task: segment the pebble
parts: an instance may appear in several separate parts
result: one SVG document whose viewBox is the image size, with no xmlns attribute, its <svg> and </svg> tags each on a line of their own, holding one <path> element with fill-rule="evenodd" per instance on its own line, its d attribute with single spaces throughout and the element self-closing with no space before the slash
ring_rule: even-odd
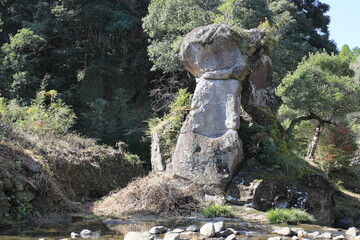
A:
<svg viewBox="0 0 360 240">
<path fill-rule="evenodd" d="M 345 238 L 345 236 L 344 235 L 340 235 L 333 238 L 335 240 L 344 240 Z"/>
<path fill-rule="evenodd" d="M 79 234 L 74 232 L 70 232 L 72 233 L 70 234 L 71 238 L 75 238 L 81 235 Z"/>
<path fill-rule="evenodd" d="M 84 238 L 91 236 L 91 232 L 92 234 L 91 230 L 87 229 L 83 229 L 80 233 L 80 235 L 83 239 Z"/>
<path fill-rule="evenodd" d="M 236 235 L 234 234 L 229 235 L 226 239 L 227 240 L 236 240 Z"/>
<path fill-rule="evenodd" d="M 278 236 L 276 237 L 271 237 L 267 239 L 269 240 L 282 240 L 282 238 Z"/>
<path fill-rule="evenodd" d="M 171 231 L 174 233 L 180 233 L 186 231 L 183 229 L 177 228 Z"/>
</svg>

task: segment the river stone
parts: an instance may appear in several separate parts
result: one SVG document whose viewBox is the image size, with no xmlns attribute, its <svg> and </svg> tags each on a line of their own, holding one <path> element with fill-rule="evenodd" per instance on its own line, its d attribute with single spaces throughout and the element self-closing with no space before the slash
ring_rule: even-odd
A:
<svg viewBox="0 0 360 240">
<path fill-rule="evenodd" d="M 164 239 L 165 240 L 178 240 L 180 239 L 180 235 L 179 233 L 169 232 L 165 234 Z"/>
<path fill-rule="evenodd" d="M 192 237 L 195 233 L 193 232 L 188 231 L 184 232 L 181 232 L 180 235 L 180 239 L 191 239 Z"/>
<path fill-rule="evenodd" d="M 200 230 L 200 234 L 206 237 L 214 237 L 215 235 L 215 231 L 214 224 L 212 223 L 207 223 L 201 227 Z"/>
<path fill-rule="evenodd" d="M 160 234 L 166 232 L 167 229 L 163 226 L 155 226 L 153 227 L 148 231 L 152 234 Z"/>
<path fill-rule="evenodd" d="M 177 228 L 171 231 L 174 233 L 180 233 L 186 231 L 183 229 Z"/>
<path fill-rule="evenodd" d="M 198 226 L 194 224 L 195 225 L 191 225 L 186 228 L 186 231 L 195 232 L 199 231 L 199 227 Z"/>
<path fill-rule="evenodd" d="M 230 234 L 232 235 L 227 236 L 226 240 L 236 240 L 236 235 L 234 234 Z"/>
<path fill-rule="evenodd" d="M 358 229 L 354 227 L 350 227 L 346 232 L 345 234 L 351 236 L 355 237 L 359 234 L 359 230 Z"/>
<path fill-rule="evenodd" d="M 279 230 L 275 232 L 278 234 L 284 236 L 291 236 L 295 234 L 289 227 L 285 227 Z"/>
<path fill-rule="evenodd" d="M 186 35 L 182 43 L 180 51 L 180 59 L 185 68 L 197 78 L 202 77 L 202 76 L 208 79 L 227 79 L 231 78 L 240 79 L 245 69 L 246 65 L 245 61 L 233 37 L 233 34 L 230 28 L 225 25 L 217 24 L 213 24 L 211 25 L 203 26 L 195 29 Z"/>
<path fill-rule="evenodd" d="M 154 236 L 150 233 L 146 231 L 147 232 L 129 232 L 125 235 L 124 240 L 154 240 Z"/>
<path fill-rule="evenodd" d="M 344 240 L 345 238 L 345 236 L 343 235 L 339 235 L 335 237 L 332 238 L 335 240 Z"/>
<path fill-rule="evenodd" d="M 215 233 L 220 233 L 224 228 L 224 222 L 216 222 L 215 224 L 214 222 L 214 227 Z"/>
<path fill-rule="evenodd" d="M 86 238 L 91 236 L 92 232 L 92 231 L 88 229 L 83 229 L 80 233 L 80 235 L 82 238 Z"/>
</svg>

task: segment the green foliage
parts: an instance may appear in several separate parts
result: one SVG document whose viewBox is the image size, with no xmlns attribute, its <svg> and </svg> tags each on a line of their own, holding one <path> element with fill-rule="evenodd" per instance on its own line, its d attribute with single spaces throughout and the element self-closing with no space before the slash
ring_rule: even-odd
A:
<svg viewBox="0 0 360 240">
<path fill-rule="evenodd" d="M 308 115 L 312 113 L 324 120 L 328 121 L 333 120 L 342 115 L 350 112 L 356 109 L 359 104 L 359 89 L 354 83 L 352 78 L 353 73 L 349 68 L 349 60 L 338 55 L 329 55 L 325 53 L 312 54 L 299 65 L 295 72 L 289 74 L 283 79 L 283 83 L 277 89 L 277 95 L 281 96 L 284 104 L 280 111 L 281 114 L 286 114 L 288 109 L 295 111 L 299 115 Z"/>
<path fill-rule="evenodd" d="M 211 205 L 203 209 L 203 216 L 209 218 L 221 217 L 230 218 L 235 217 L 235 215 L 233 211 L 230 206 L 224 205 Z"/>
<path fill-rule="evenodd" d="M 17 32 L 14 36 L 10 36 L 10 42 L 4 44 L 1 48 L 4 55 L 2 64 L 3 72 L 3 80 L 0 87 L 7 91 L 4 95 L 8 97 L 16 97 L 21 100 L 29 100 L 34 97 L 35 90 L 40 86 L 41 81 L 44 76 L 37 73 L 41 71 L 43 61 L 39 58 L 43 52 L 47 44 L 46 40 L 29 29 L 23 28 Z"/>
<path fill-rule="evenodd" d="M 170 105 L 170 109 L 168 114 L 166 114 L 161 118 L 156 117 L 152 119 L 150 119 L 148 123 L 149 127 L 148 135 L 151 137 L 153 133 L 157 133 L 159 137 L 162 151 L 163 157 L 165 161 L 169 159 L 175 147 L 176 142 L 186 114 L 190 107 L 191 95 L 187 91 L 187 89 L 179 89 L 178 94 Z"/>
<path fill-rule="evenodd" d="M 152 39 L 148 48 L 148 52 L 150 59 L 154 64 L 153 69 L 160 69 L 165 72 L 174 72 L 182 68 L 178 58 L 178 54 L 181 42 L 185 34 L 197 27 L 212 23 L 214 17 L 213 13 L 221 0 L 196 1 L 198 0 L 152 0 L 149 6 L 147 16 L 143 18 L 143 27 Z"/>
<path fill-rule="evenodd" d="M 59 99 L 57 99 L 57 92 L 53 90 L 47 92 L 43 91 L 38 92 L 35 100 L 33 100 L 31 105 L 27 107 L 22 106 L 13 99 L 8 105 L 3 98 L 0 98 L 0 113 L 4 120 L 25 131 L 35 133 L 41 135 L 62 135 L 68 132 L 75 122 L 76 117 L 74 112 Z M 51 101 L 48 104 L 47 101 Z"/>
<path fill-rule="evenodd" d="M 267 218 L 269 222 L 273 224 L 282 223 L 294 224 L 305 223 L 310 223 L 315 222 L 316 219 L 312 215 L 301 209 L 283 209 L 275 208 L 277 209 L 272 209 L 267 212 Z"/>
</svg>

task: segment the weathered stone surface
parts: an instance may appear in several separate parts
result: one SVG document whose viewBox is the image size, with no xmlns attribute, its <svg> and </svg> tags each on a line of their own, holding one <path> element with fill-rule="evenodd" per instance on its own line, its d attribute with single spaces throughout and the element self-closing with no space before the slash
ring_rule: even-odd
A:
<svg viewBox="0 0 360 240">
<path fill-rule="evenodd" d="M 165 170 L 165 163 L 163 158 L 161 154 L 160 142 L 159 133 L 155 131 L 155 132 L 152 133 L 151 153 L 151 160 L 152 170 L 156 172 L 161 172 Z"/>
<path fill-rule="evenodd" d="M 206 237 L 211 237 L 215 236 L 215 231 L 214 224 L 212 223 L 207 223 L 201 227 L 200 230 L 200 234 Z"/>
<path fill-rule="evenodd" d="M 275 85 L 273 79 L 273 70 L 271 60 L 268 56 L 264 56 L 256 62 L 251 74 L 249 78 L 250 88 L 251 93 L 248 101 L 251 106 L 260 107 L 269 107 L 274 110 L 278 105 L 278 101 L 275 95 Z"/>
<path fill-rule="evenodd" d="M 227 189 L 226 200 L 230 202 L 243 204 L 248 203 L 252 204 L 255 208 L 261 211 L 266 211 L 272 208 L 300 208 L 305 209 L 310 213 L 314 215 L 318 224 L 331 226 L 334 222 L 334 218 L 335 214 L 334 210 L 333 189 L 330 183 L 325 179 L 318 175 L 307 175 L 300 179 L 294 179 L 287 176 L 278 171 L 271 170 L 258 166 L 248 166 L 241 171 L 232 181 Z"/>
<path fill-rule="evenodd" d="M 219 80 L 207 80 L 203 79 L 197 84 L 191 104 L 191 110 L 181 130 L 181 134 L 188 133 L 194 133 L 210 137 L 218 137 L 224 135 L 229 130 L 235 130 L 239 129 L 240 123 L 240 96 L 239 96 L 241 88 L 240 82 L 236 80 L 229 80 L 225 81 Z"/>
<path fill-rule="evenodd" d="M 169 164 L 167 169 L 171 174 L 191 180 L 199 184 L 205 185 L 208 189 L 213 188 L 213 192 L 219 191 L 224 191 L 226 187 L 233 175 L 238 169 L 243 158 L 242 149 L 242 145 L 237 132 L 233 130 L 229 130 L 221 137 L 214 138 L 192 133 L 180 134 L 173 157 L 173 161 Z"/>
<path fill-rule="evenodd" d="M 125 235 L 124 240 L 153 240 L 154 238 L 154 236 L 148 232 L 129 232 Z"/>
<path fill-rule="evenodd" d="M 228 78 L 240 79 L 245 69 L 246 63 L 234 39 L 230 28 L 225 25 L 214 24 L 205 26 L 195 29 L 185 36 L 180 51 L 180 59 L 185 68 L 197 78 L 202 77 L 209 79 L 230 79 Z"/>
</svg>

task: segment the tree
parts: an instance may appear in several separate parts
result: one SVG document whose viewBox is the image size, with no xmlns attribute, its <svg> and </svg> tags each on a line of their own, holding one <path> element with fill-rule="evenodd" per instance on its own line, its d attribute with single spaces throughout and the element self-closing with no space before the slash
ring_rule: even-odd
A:
<svg viewBox="0 0 360 240">
<path fill-rule="evenodd" d="M 338 55 L 323 53 L 315 53 L 302 61 L 294 72 L 289 74 L 284 78 L 282 83 L 277 89 L 277 94 L 283 99 L 283 104 L 279 111 L 281 115 L 291 118 L 291 122 L 286 132 L 290 135 L 294 126 L 305 120 L 313 120 L 317 122 L 316 126 L 315 133 L 308 147 L 307 158 L 314 159 L 317 145 L 322 131 L 326 124 L 335 124 L 346 114 L 356 110 L 359 106 L 360 102 L 360 91 L 358 86 L 356 86 L 353 76 L 353 72 L 349 67 L 349 59 Z"/>
</svg>

